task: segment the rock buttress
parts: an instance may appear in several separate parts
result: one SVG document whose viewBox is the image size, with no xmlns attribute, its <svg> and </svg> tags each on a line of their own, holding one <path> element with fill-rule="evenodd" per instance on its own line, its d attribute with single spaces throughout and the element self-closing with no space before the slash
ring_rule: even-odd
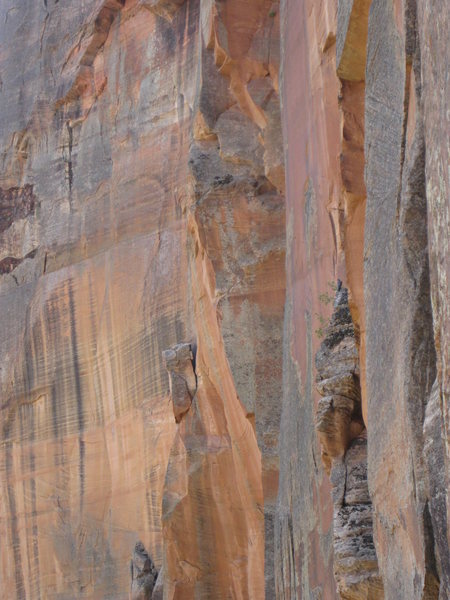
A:
<svg viewBox="0 0 450 600">
<path fill-rule="evenodd" d="M 333 570 L 333 507 L 330 483 L 320 459 L 320 447 L 315 430 L 314 374 L 314 356 L 321 343 L 315 331 L 321 327 L 321 319 L 328 318 L 329 306 L 325 309 L 319 298 L 337 278 L 335 267 L 337 259 L 336 232 L 341 213 L 339 207 L 341 186 L 339 157 L 340 151 L 339 81 L 336 75 L 335 45 L 336 33 L 336 4 L 304 0 L 297 2 L 286 0 L 281 3 L 280 29 L 281 45 L 281 74 L 280 78 L 281 114 L 285 153 L 286 183 L 286 295 L 283 342 L 283 390 L 280 432 L 280 480 L 275 522 L 275 573 L 277 598 L 284 600 L 296 598 L 337 598 Z"/>
<path fill-rule="evenodd" d="M 316 414 L 316 428 L 322 448 L 322 460 L 331 480 L 334 510 L 333 527 L 334 574 L 340 599 L 357 600 L 363 598 L 384 599 L 383 586 L 379 572 L 373 537 L 373 518 L 367 478 L 367 435 L 362 416 L 361 402 L 359 358 L 354 329 L 348 302 L 348 290 L 340 285 L 334 300 L 334 309 L 330 322 L 325 331 L 325 337 L 315 357 L 317 373 L 317 388 L 322 397 L 319 401 Z"/>
<path fill-rule="evenodd" d="M 436 253 L 446 254 L 443 244 L 438 242 L 442 214 L 436 205 L 445 201 L 444 190 L 449 181 L 443 177 L 439 191 L 432 185 L 435 173 L 430 165 L 443 160 L 436 155 L 441 142 L 439 136 L 427 147 L 432 124 L 426 118 L 440 101 L 439 85 L 430 92 L 434 76 L 423 65 L 423 55 L 429 60 L 429 39 L 422 33 L 429 23 L 421 3 L 372 2 L 369 16 L 365 111 L 365 144 L 367 200 L 365 230 L 364 292 L 366 312 L 366 357 L 368 416 L 368 462 L 369 484 L 374 510 L 374 537 L 387 597 L 435 598 L 448 596 L 449 549 L 448 524 L 448 415 L 445 402 L 445 353 L 439 339 L 445 326 L 440 300 L 443 280 L 437 279 Z M 441 45 L 438 53 L 448 57 L 448 48 Z M 436 412 L 436 392 L 440 400 L 440 408 Z"/>
</svg>

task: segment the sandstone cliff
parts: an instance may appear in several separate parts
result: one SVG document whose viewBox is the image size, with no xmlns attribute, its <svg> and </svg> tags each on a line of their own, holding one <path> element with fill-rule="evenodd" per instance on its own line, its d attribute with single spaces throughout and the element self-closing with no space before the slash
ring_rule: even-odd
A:
<svg viewBox="0 0 450 600">
<path fill-rule="evenodd" d="M 445 599 L 450 597 L 449 509 L 449 216 L 448 7 L 443 0 L 6 0 L 0 4 L 0 155 L 0 597 L 7 599 L 253 599 Z"/>
<path fill-rule="evenodd" d="M 280 429 L 280 484 L 276 529 L 276 577 L 278 598 L 449 598 L 449 472 L 448 275 L 449 187 L 448 164 L 448 47 L 444 40 L 448 25 L 448 7 L 444 2 L 377 0 L 322 2 L 285 0 L 281 18 L 281 102 L 286 162 L 287 280 L 284 344 L 283 412 Z M 365 543 L 355 542 L 362 531 L 359 510 L 350 518 L 354 498 L 347 500 L 348 486 L 353 486 L 352 469 L 359 417 L 354 404 L 360 401 L 367 446 L 367 459 L 359 450 L 360 474 L 367 468 L 368 496 L 360 485 L 362 497 L 373 506 L 363 527 L 373 522 L 372 531 L 366 530 Z M 355 331 L 336 340 L 336 324 L 325 327 L 330 314 L 329 283 L 340 279 L 349 290 L 349 306 Z M 383 591 L 372 559 L 366 565 L 360 560 L 373 537 Z M 321 465 L 319 443 L 312 430 L 317 427 L 326 470 L 331 470 L 332 489 Z M 356 366 L 349 345 L 354 334 L 360 363 Z M 316 376 L 323 399 L 319 401 L 313 392 Z M 347 522 L 340 513 L 341 500 L 349 513 Z M 359 564 L 356 575 L 348 570 Z M 328 386 L 319 383 L 330 376 Z"/>
</svg>

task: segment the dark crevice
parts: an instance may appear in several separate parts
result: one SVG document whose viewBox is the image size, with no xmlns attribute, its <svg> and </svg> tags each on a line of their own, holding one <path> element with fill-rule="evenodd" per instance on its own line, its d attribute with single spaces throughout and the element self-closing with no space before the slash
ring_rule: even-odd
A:
<svg viewBox="0 0 450 600">
<path fill-rule="evenodd" d="M 66 162 L 67 168 L 67 176 L 69 191 L 69 202 L 72 209 L 72 199 L 73 177 L 73 164 L 72 160 L 73 140 L 73 129 L 71 125 L 70 126 L 70 121 L 67 121 L 66 124 L 68 135 L 68 157 Z"/>
<path fill-rule="evenodd" d="M 80 491 L 80 515 L 82 514 L 84 502 L 85 474 L 85 444 L 83 438 L 84 425 L 83 404 L 81 373 L 78 352 L 78 345 L 76 323 L 75 302 L 72 282 L 70 280 L 68 289 L 69 295 L 70 336 L 72 355 L 74 380 L 75 384 L 75 394 L 77 418 L 77 430 L 79 437 L 79 469 Z"/>
</svg>

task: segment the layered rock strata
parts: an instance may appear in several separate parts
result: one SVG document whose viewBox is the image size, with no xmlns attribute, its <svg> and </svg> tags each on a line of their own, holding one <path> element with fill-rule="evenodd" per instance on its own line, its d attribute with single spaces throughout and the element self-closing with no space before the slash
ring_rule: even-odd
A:
<svg viewBox="0 0 450 600">
<path fill-rule="evenodd" d="M 339 281 L 334 304 L 334 310 L 323 341 L 315 358 L 317 373 L 317 388 L 322 397 L 319 401 L 316 414 L 316 427 L 322 449 L 322 460 L 331 480 L 334 510 L 333 527 L 334 574 L 340 599 L 357 600 L 363 598 L 384 599 L 383 585 L 379 574 L 373 536 L 372 505 L 369 494 L 367 478 L 367 435 L 362 416 L 359 377 L 359 358 L 354 328 L 348 303 L 348 292 Z"/>
</svg>

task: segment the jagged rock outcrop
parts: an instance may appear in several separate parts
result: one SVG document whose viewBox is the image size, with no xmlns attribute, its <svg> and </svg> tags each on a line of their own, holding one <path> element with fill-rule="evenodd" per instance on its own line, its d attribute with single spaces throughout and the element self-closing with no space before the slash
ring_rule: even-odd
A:
<svg viewBox="0 0 450 600">
<path fill-rule="evenodd" d="M 331 474 L 333 489 L 334 515 L 334 573 L 340 598 L 347 600 L 360 600 L 364 599 L 381 600 L 385 597 L 373 539 L 373 508 L 369 494 L 367 476 L 367 446 L 366 431 L 352 441 L 341 464 L 333 467 Z"/>
<path fill-rule="evenodd" d="M 322 449 L 322 461 L 330 477 L 334 509 L 333 524 L 333 539 L 334 573 L 339 597 L 346 600 L 373 599 L 384 599 L 383 586 L 379 573 L 373 537 L 373 510 L 368 488 L 367 473 L 367 435 L 362 416 L 359 377 L 360 372 L 357 343 L 348 301 L 348 290 L 339 282 L 333 305 L 334 310 L 325 332 L 325 337 L 315 357 L 317 376 L 316 382 L 319 393 L 324 397 L 319 400 L 316 413 L 316 427 Z"/>
<path fill-rule="evenodd" d="M 184 414 L 188 411 L 192 403 L 197 387 L 196 375 L 194 369 L 194 356 L 190 343 L 180 343 L 169 349 L 163 351 L 163 357 L 165 362 L 165 366 L 169 374 L 170 395 L 173 406 L 173 410 L 176 423 L 179 423 Z"/>
<path fill-rule="evenodd" d="M 142 542 L 137 542 L 134 549 L 133 556 L 130 562 L 130 567 L 131 587 L 129 596 L 130 600 L 153 600 L 153 593 L 156 583 L 158 577 L 158 573 Z"/>
<path fill-rule="evenodd" d="M 315 357 L 315 364 L 317 372 L 316 383 L 317 390 L 324 397 L 319 400 L 316 415 L 316 425 L 322 449 L 322 459 L 329 474 L 334 459 L 342 461 L 352 439 L 361 432 L 364 427 L 361 409 L 361 398 L 359 380 L 359 359 L 355 336 L 354 328 L 348 304 L 348 289 L 340 287 L 335 296 L 333 313 L 330 322 L 325 331 L 325 337 Z"/>
</svg>

